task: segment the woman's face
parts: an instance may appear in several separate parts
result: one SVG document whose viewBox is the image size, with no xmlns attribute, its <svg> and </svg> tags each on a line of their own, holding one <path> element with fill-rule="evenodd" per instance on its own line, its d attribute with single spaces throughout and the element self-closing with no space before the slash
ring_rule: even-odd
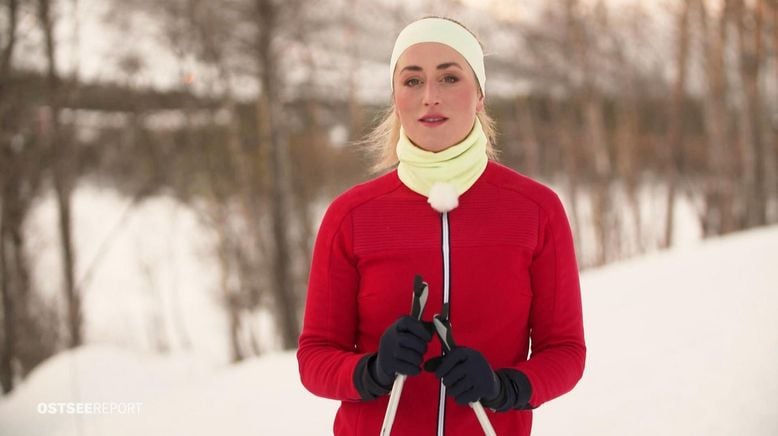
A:
<svg viewBox="0 0 778 436">
<path fill-rule="evenodd" d="M 394 106 L 404 130 L 412 142 L 423 149 L 433 152 L 439 152 L 462 141 L 472 130 L 477 112 L 483 111 L 484 103 L 479 91 L 475 76 L 466 60 L 455 50 L 444 44 L 425 42 L 411 46 L 399 57 L 394 74 Z"/>
</svg>

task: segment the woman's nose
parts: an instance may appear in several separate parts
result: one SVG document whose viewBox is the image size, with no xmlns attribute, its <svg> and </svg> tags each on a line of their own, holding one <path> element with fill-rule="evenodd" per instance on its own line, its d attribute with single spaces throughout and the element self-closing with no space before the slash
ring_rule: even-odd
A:
<svg viewBox="0 0 778 436">
<path fill-rule="evenodd" d="M 425 84 L 424 92 L 423 101 L 425 105 L 434 105 L 439 104 L 440 100 L 437 84 L 432 83 Z"/>
</svg>

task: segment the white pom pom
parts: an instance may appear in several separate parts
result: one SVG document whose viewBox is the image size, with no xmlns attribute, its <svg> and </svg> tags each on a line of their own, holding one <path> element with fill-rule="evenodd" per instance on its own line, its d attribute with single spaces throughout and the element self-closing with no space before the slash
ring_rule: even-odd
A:
<svg viewBox="0 0 778 436">
<path fill-rule="evenodd" d="M 455 209 L 458 205 L 458 194 L 455 187 L 451 184 L 438 182 L 431 187 L 427 202 L 436 210 L 441 213 L 447 212 Z"/>
</svg>

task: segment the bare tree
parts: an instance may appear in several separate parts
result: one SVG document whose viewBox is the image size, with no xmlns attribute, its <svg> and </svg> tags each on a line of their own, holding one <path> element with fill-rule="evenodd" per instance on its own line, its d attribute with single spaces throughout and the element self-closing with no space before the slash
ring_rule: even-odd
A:
<svg viewBox="0 0 778 436">
<path fill-rule="evenodd" d="M 24 6 L 30 6 L 23 2 L 11 1 L 3 12 L 9 26 L 0 37 L 3 52 L 0 67 L 0 286 L 2 293 L 3 316 L 2 347 L 0 351 L 0 382 L 5 393 L 12 390 L 17 379 L 25 376 L 38 364 L 53 353 L 57 346 L 57 313 L 52 307 L 35 293 L 32 278 L 25 227 L 25 223 L 32 204 L 39 194 L 47 156 L 36 140 L 35 117 L 40 115 L 26 93 L 19 74 L 12 64 L 16 42 L 21 37 L 17 23 Z"/>
<path fill-rule="evenodd" d="M 705 198 L 702 214 L 702 226 L 704 234 L 712 236 L 734 231 L 736 227 L 734 212 L 734 193 L 736 181 L 736 168 L 732 167 L 733 159 L 729 158 L 727 147 L 730 136 L 727 119 L 727 98 L 728 90 L 726 76 L 725 49 L 728 41 L 728 29 L 730 22 L 731 0 L 723 0 L 720 14 L 716 26 L 710 26 L 708 9 L 705 1 L 698 1 L 696 7 L 702 38 L 702 46 L 707 85 L 707 91 L 703 97 L 705 142 L 707 146 L 707 172 L 703 187 Z"/>
<path fill-rule="evenodd" d="M 734 15 L 737 31 L 737 42 L 739 54 L 739 70 L 745 93 L 745 106 L 740 119 L 740 141 L 743 148 L 743 186 L 746 203 L 744 225 L 750 227 L 766 224 L 766 202 L 765 169 L 766 157 L 764 131 L 762 92 L 760 84 L 760 73 L 763 61 L 763 17 L 764 5 L 763 0 L 757 0 L 756 7 L 753 12 L 743 0 L 734 0 Z"/>
<path fill-rule="evenodd" d="M 641 176 L 644 169 L 640 166 L 639 146 L 641 135 L 640 105 L 645 96 L 645 82 L 640 71 L 628 60 L 629 52 L 628 47 L 632 44 L 645 44 L 644 36 L 640 33 L 640 25 L 645 18 L 643 10 L 635 9 L 625 24 L 630 27 L 629 40 L 617 34 L 611 36 L 610 41 L 614 46 L 613 58 L 618 74 L 614 82 L 618 84 L 619 98 L 615 99 L 614 123 L 615 127 L 614 138 L 616 154 L 614 162 L 615 178 L 623 183 L 625 195 L 630 209 L 632 225 L 634 229 L 634 244 L 636 253 L 643 252 L 646 248 L 639 196 L 641 184 Z"/>
<path fill-rule="evenodd" d="M 523 153 L 523 160 L 524 165 L 521 171 L 532 177 L 539 177 L 541 173 L 540 152 L 540 144 L 532 114 L 532 109 L 528 107 L 529 99 L 520 98 L 516 97 L 515 102 L 516 118 L 515 122 L 518 127 L 517 135 L 520 139 L 521 150 Z"/>
<path fill-rule="evenodd" d="M 217 174 L 211 174 L 211 201 L 217 209 L 210 211 L 214 215 L 219 239 L 219 255 L 225 306 L 228 313 L 230 341 L 233 361 L 238 361 L 252 354 L 260 353 L 255 332 L 251 331 L 249 317 L 262 304 L 263 290 L 266 286 L 262 272 L 268 269 L 267 255 L 268 251 L 260 226 L 263 213 L 261 206 L 262 189 L 258 175 L 261 163 L 257 160 L 258 153 L 243 147 L 241 136 L 242 129 L 240 121 L 241 115 L 232 84 L 234 75 L 230 67 L 230 54 L 233 42 L 230 32 L 230 18 L 236 13 L 234 4 L 230 9 L 218 11 L 216 7 L 206 2 L 195 2 L 192 6 L 190 23 L 199 56 L 205 64 L 215 68 L 217 80 L 224 88 L 219 99 L 222 112 L 228 114 L 226 138 L 230 166 L 235 169 L 237 202 L 243 235 L 235 234 L 234 220 L 223 213 L 230 208 L 233 196 L 215 189 Z M 244 338 L 244 333 L 247 329 L 252 337 Z"/>
<path fill-rule="evenodd" d="M 579 151 L 578 136 L 580 131 L 578 127 L 576 109 L 576 102 L 565 107 L 558 118 L 562 133 L 561 142 L 564 173 L 566 174 L 569 200 L 571 205 L 572 220 L 576 229 L 582 229 L 578 203 L 579 181 L 580 174 L 578 161 Z M 564 34 L 562 45 L 563 58 L 571 59 L 578 59 L 576 41 L 579 36 L 577 0 L 565 0 L 563 12 Z M 576 68 L 580 65 L 575 62 L 563 76 L 565 85 L 568 91 L 567 97 L 574 102 L 576 93 L 575 84 L 575 74 L 580 72 Z M 580 231 L 576 231 L 576 249 L 581 250 Z"/>
<path fill-rule="evenodd" d="M 80 292 L 75 286 L 74 272 L 75 268 L 75 256 L 72 231 L 72 194 L 74 186 L 74 174 L 70 143 L 60 121 L 60 112 L 63 106 L 64 93 L 56 62 L 56 40 L 54 34 L 55 19 L 52 9 L 54 5 L 50 0 L 38 0 L 38 19 L 44 36 L 48 93 L 48 108 L 47 121 L 42 127 L 42 136 L 46 142 L 52 158 L 53 183 L 56 194 L 64 285 L 67 305 L 67 316 L 71 347 L 78 347 L 82 342 L 82 320 Z"/>
<path fill-rule="evenodd" d="M 692 0 L 682 0 L 677 16 L 677 40 L 675 62 L 675 77 L 670 97 L 667 136 L 664 150 L 666 167 L 667 198 L 665 214 L 664 237 L 661 245 L 666 248 L 672 246 L 673 239 L 675 204 L 679 182 L 679 168 L 682 151 L 684 145 L 683 126 L 689 56 L 689 17 Z"/>
<path fill-rule="evenodd" d="M 359 43 L 361 39 L 359 35 L 359 31 L 357 15 L 352 13 L 345 16 L 344 35 L 347 42 L 348 58 L 351 63 L 347 69 L 348 73 L 348 90 L 349 112 L 349 135 L 351 140 L 357 139 L 360 127 L 363 125 L 364 121 L 361 108 L 357 97 L 358 88 L 357 77 L 359 70 Z M 348 9 L 353 11 L 357 10 L 359 0 L 348 0 Z"/>
<path fill-rule="evenodd" d="M 611 241 L 614 232 L 610 231 L 614 227 L 611 200 L 611 180 L 612 164 L 608 149 L 606 130 L 604 119 L 604 99 L 597 83 L 607 57 L 601 55 L 597 36 L 609 34 L 607 11 L 602 3 L 598 1 L 594 16 L 587 21 L 583 16 L 579 20 L 579 36 L 575 39 L 582 80 L 581 101 L 585 134 L 582 140 L 589 156 L 593 158 L 593 171 L 591 188 L 593 226 L 597 236 L 598 250 L 595 260 L 595 265 L 604 265 L 613 255 L 614 247 Z"/>
<path fill-rule="evenodd" d="M 11 391 L 14 385 L 13 360 L 16 353 L 16 340 L 17 340 L 14 297 L 12 293 L 15 288 L 11 280 L 11 259 L 13 255 L 13 246 L 7 243 L 11 238 L 12 231 L 18 233 L 18 224 L 9 221 L 16 221 L 14 211 L 18 202 L 12 197 L 17 196 L 13 171 L 16 166 L 13 161 L 14 150 L 11 145 L 11 135 L 6 127 L 8 123 L 6 118 L 11 108 L 7 101 L 6 90 L 8 86 L 12 60 L 15 47 L 18 17 L 18 0 L 10 0 L 7 5 L 6 13 L 8 25 L 6 33 L 2 35 L 2 57 L 0 57 L 0 193 L 0 262 L 0 289 L 2 293 L 3 321 L 4 331 L 2 337 L 3 341 L 2 356 L 0 363 L 0 381 L 4 393 Z"/>
<path fill-rule="evenodd" d="M 16 45 L 17 35 L 18 13 L 19 11 L 18 0 L 8 0 L 6 13 L 7 27 L 5 30 L 6 33 L 0 36 L 2 43 L 0 57 L 0 102 L 3 102 L 5 97 L 5 89 L 8 85 L 9 75 L 11 68 L 11 63 Z"/>
<path fill-rule="evenodd" d="M 290 217 L 289 200 L 291 195 L 289 166 L 288 139 L 283 133 L 280 122 L 283 109 L 280 103 L 279 86 L 281 79 L 278 73 L 279 63 L 278 48 L 275 41 L 280 23 L 279 18 L 281 6 L 270 0 L 255 0 L 256 53 L 259 70 L 258 81 L 261 87 L 261 93 L 258 100 L 257 110 L 261 144 L 265 147 L 267 154 L 265 170 L 269 180 L 270 192 L 269 208 L 271 214 L 273 250 L 271 274 L 273 278 L 272 288 L 279 330 L 284 350 L 296 348 L 300 327 L 298 319 L 299 304 L 292 274 L 290 246 L 288 238 Z M 283 7 L 298 7 L 297 2 L 287 2 Z"/>
<path fill-rule="evenodd" d="M 778 0 L 772 0 L 771 4 L 772 12 L 772 25 L 773 45 L 772 43 L 774 67 L 773 94 L 772 116 L 769 123 L 772 127 L 772 143 L 773 147 L 772 158 L 772 198 L 774 213 L 771 223 L 778 222 L 778 109 L 775 104 L 778 99 Z"/>
</svg>

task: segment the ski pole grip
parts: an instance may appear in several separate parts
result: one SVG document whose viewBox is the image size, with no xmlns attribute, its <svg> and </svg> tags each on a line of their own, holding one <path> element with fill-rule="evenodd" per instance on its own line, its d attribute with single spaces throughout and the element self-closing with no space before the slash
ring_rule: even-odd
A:
<svg viewBox="0 0 778 436">
<path fill-rule="evenodd" d="M 417 274 L 414 278 L 414 288 L 411 311 L 411 316 L 419 320 L 421 319 L 423 311 L 427 301 L 428 293 L 428 284 L 424 282 L 422 276 Z"/>
<path fill-rule="evenodd" d="M 380 436 L 389 436 L 391 432 L 404 383 L 408 376 L 400 374 L 395 379 L 392 389 L 390 393 L 389 400 L 381 430 Z M 411 316 L 420 320 L 427 301 L 429 291 L 427 284 L 419 274 L 414 277 L 414 288 L 411 312 Z"/>
</svg>

